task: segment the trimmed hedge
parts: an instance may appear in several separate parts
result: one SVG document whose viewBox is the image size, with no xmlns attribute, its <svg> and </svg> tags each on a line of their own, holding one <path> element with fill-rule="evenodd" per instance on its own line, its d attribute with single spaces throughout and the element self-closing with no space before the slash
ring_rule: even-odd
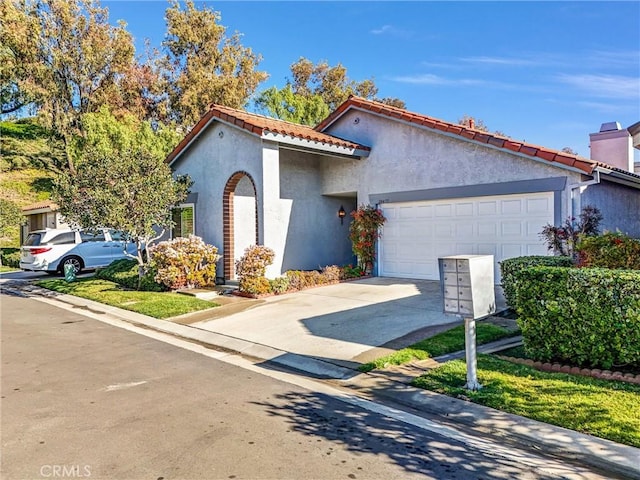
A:
<svg viewBox="0 0 640 480">
<path fill-rule="evenodd" d="M 113 262 L 104 269 L 100 269 L 96 272 L 95 277 L 101 279 L 108 280 L 130 289 L 138 290 L 138 264 L 136 260 L 122 259 Z M 155 271 L 149 271 L 142 279 L 140 286 L 140 291 L 166 291 L 165 287 L 157 283 L 154 279 Z"/>
<path fill-rule="evenodd" d="M 627 365 L 640 366 L 640 272 L 627 270 L 611 270 L 607 269 L 546 267 L 525 268 L 514 272 L 517 303 L 518 322 L 522 332 L 526 352 L 531 359 L 548 362 L 565 362 L 579 366 L 609 368 Z"/>
<path fill-rule="evenodd" d="M 516 305 L 516 293 L 518 288 L 517 281 L 517 274 L 526 268 L 536 266 L 572 267 L 573 263 L 571 257 L 557 256 L 524 256 L 503 260 L 500 264 L 503 290 L 507 304 L 515 309 Z"/>
</svg>

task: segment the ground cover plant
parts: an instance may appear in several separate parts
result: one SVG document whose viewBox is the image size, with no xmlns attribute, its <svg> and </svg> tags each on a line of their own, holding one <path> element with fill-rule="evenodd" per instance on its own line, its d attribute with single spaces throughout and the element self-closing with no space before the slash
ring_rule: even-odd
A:
<svg viewBox="0 0 640 480">
<path fill-rule="evenodd" d="M 478 355 L 478 378 L 483 388 L 477 391 L 469 391 L 463 388 L 466 381 L 466 366 L 463 360 L 452 361 L 430 371 L 413 381 L 414 386 L 455 397 L 463 395 L 476 403 L 543 422 L 567 428 L 640 448 L 640 410 L 637 405 L 640 394 L 640 386 L 622 382 L 609 381 L 561 373 L 542 372 L 527 366 L 516 364 L 487 355 Z"/>
<path fill-rule="evenodd" d="M 391 365 L 401 365 L 416 360 L 423 360 L 454 352 L 465 350 L 465 338 L 464 325 L 458 326 L 429 338 L 423 340 L 391 354 L 361 365 L 358 370 L 365 372 Z M 480 345 L 514 335 L 518 333 L 500 326 L 485 322 L 476 322 L 476 343 Z"/>
<path fill-rule="evenodd" d="M 153 292 L 135 291 L 126 289 L 115 283 L 107 280 L 88 278 L 74 281 L 69 283 L 62 279 L 54 279 L 38 281 L 36 285 L 61 293 L 68 294 L 139 313 L 160 319 L 164 319 L 184 314 L 219 306 L 215 303 L 180 294 L 167 292 Z"/>
<path fill-rule="evenodd" d="M 116 283 L 128 289 L 137 289 L 141 291 L 166 291 L 165 287 L 155 281 L 155 269 L 151 268 L 140 280 L 138 269 L 138 263 L 136 260 L 122 259 L 113 262 L 105 268 L 97 270 L 95 278 L 106 280 Z"/>
</svg>

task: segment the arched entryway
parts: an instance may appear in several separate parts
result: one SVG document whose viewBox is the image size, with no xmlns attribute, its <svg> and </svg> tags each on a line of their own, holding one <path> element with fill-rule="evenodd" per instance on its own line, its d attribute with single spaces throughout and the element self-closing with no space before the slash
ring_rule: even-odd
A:
<svg viewBox="0 0 640 480">
<path fill-rule="evenodd" d="M 235 260 L 241 256 L 245 248 L 258 243 L 257 191 L 252 177 L 246 172 L 238 171 L 231 176 L 225 186 L 223 197 L 223 218 L 224 250 L 223 254 L 224 276 L 225 280 L 233 280 L 235 276 Z"/>
</svg>

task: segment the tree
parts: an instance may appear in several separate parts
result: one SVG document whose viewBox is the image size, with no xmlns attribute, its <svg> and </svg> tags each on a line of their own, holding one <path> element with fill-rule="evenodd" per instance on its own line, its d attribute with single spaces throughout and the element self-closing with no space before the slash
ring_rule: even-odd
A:
<svg viewBox="0 0 640 480">
<path fill-rule="evenodd" d="M 463 126 L 484 132 L 489 132 L 489 128 L 486 125 L 483 120 L 479 119 L 475 119 L 475 117 L 466 114 L 458 120 L 458 124 Z"/>
<path fill-rule="evenodd" d="M 349 79 L 346 68 L 341 64 L 332 67 L 325 61 L 315 64 L 302 56 L 298 61 L 290 65 L 291 77 L 282 89 L 274 87 L 264 91 L 260 94 L 255 103 L 258 110 L 266 114 L 285 120 L 308 125 L 316 125 L 341 104 L 351 95 L 355 95 L 405 109 L 405 104 L 401 99 L 387 97 L 382 99 L 376 99 L 378 89 L 373 80 L 369 79 L 359 82 Z"/>
<path fill-rule="evenodd" d="M 143 104 L 139 97 L 143 94 L 144 84 L 134 57 L 133 40 L 124 23 L 114 26 L 109 24 L 107 11 L 95 0 L 9 0 L 1 3 L 0 22 L 3 26 L 0 44 L 0 54 L 6 62 L 1 74 L 3 111 L 18 108 L 29 102 L 37 107 L 46 127 L 50 128 L 63 140 L 69 170 L 73 172 L 74 168 L 70 147 L 73 136 L 82 134 L 81 115 L 97 111 L 103 105 L 121 106 Z"/>
<path fill-rule="evenodd" d="M 240 42 L 241 35 L 237 32 L 230 36 L 226 36 L 226 27 L 220 25 L 221 14 L 206 7 L 199 11 L 191 0 L 186 1 L 184 11 L 177 0 L 172 0 L 171 6 L 166 10 L 167 30 L 166 39 L 163 43 L 166 53 L 163 61 L 165 88 L 167 88 L 170 117 L 183 126 L 193 126 L 208 109 L 212 102 L 234 108 L 242 107 L 257 88 L 259 84 L 269 76 L 265 73 L 256 69 L 262 58 L 250 49 L 242 46 Z"/>
<path fill-rule="evenodd" d="M 276 117 L 283 120 L 295 123 L 307 125 L 315 125 L 328 116 L 330 112 L 329 108 L 320 95 L 312 95 L 304 96 L 295 94 L 290 85 L 286 85 L 283 89 L 279 89 L 275 86 L 261 93 L 255 103 L 258 110 Z"/>
<path fill-rule="evenodd" d="M 17 231 L 22 220 L 24 218 L 20 209 L 17 204 L 7 199 L 0 198 L 0 242 L 3 243 L 9 240 L 14 240 L 17 236 Z"/>
<path fill-rule="evenodd" d="M 164 160 L 169 148 L 172 131 L 159 128 L 154 132 L 149 122 L 137 122 L 133 116 L 126 117 L 125 121 L 118 121 L 109 111 L 103 110 L 82 119 L 89 130 L 81 143 L 74 145 L 75 154 L 82 157 L 82 161 L 78 161 L 75 174 L 65 171 L 57 177 L 54 187 L 53 198 L 60 206 L 60 212 L 71 223 L 89 230 L 100 228 L 111 228 L 125 232 L 136 245 L 140 279 L 145 274 L 150 256 L 142 254 L 172 225 L 171 214 L 172 206 L 183 200 L 191 183 L 188 177 L 173 178 L 170 169 Z"/>
<path fill-rule="evenodd" d="M 573 155 L 578 155 L 578 153 L 570 147 L 567 146 L 567 147 L 562 148 L 561 152 Z"/>
</svg>

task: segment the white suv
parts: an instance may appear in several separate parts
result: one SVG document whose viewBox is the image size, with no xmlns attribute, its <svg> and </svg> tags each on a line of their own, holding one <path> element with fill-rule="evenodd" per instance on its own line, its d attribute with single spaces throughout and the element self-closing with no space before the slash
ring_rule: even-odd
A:
<svg viewBox="0 0 640 480">
<path fill-rule="evenodd" d="M 93 269 L 106 266 L 115 260 L 127 258 L 124 252 L 125 247 L 129 254 L 136 255 L 136 244 L 127 242 L 123 233 L 114 230 L 102 229 L 97 233 L 91 233 L 77 230 L 65 229 L 48 229 L 30 232 L 21 251 L 20 269 L 34 271 L 45 271 L 50 274 L 64 273 L 64 264 L 73 265 L 77 274 L 84 269 Z"/>
</svg>

